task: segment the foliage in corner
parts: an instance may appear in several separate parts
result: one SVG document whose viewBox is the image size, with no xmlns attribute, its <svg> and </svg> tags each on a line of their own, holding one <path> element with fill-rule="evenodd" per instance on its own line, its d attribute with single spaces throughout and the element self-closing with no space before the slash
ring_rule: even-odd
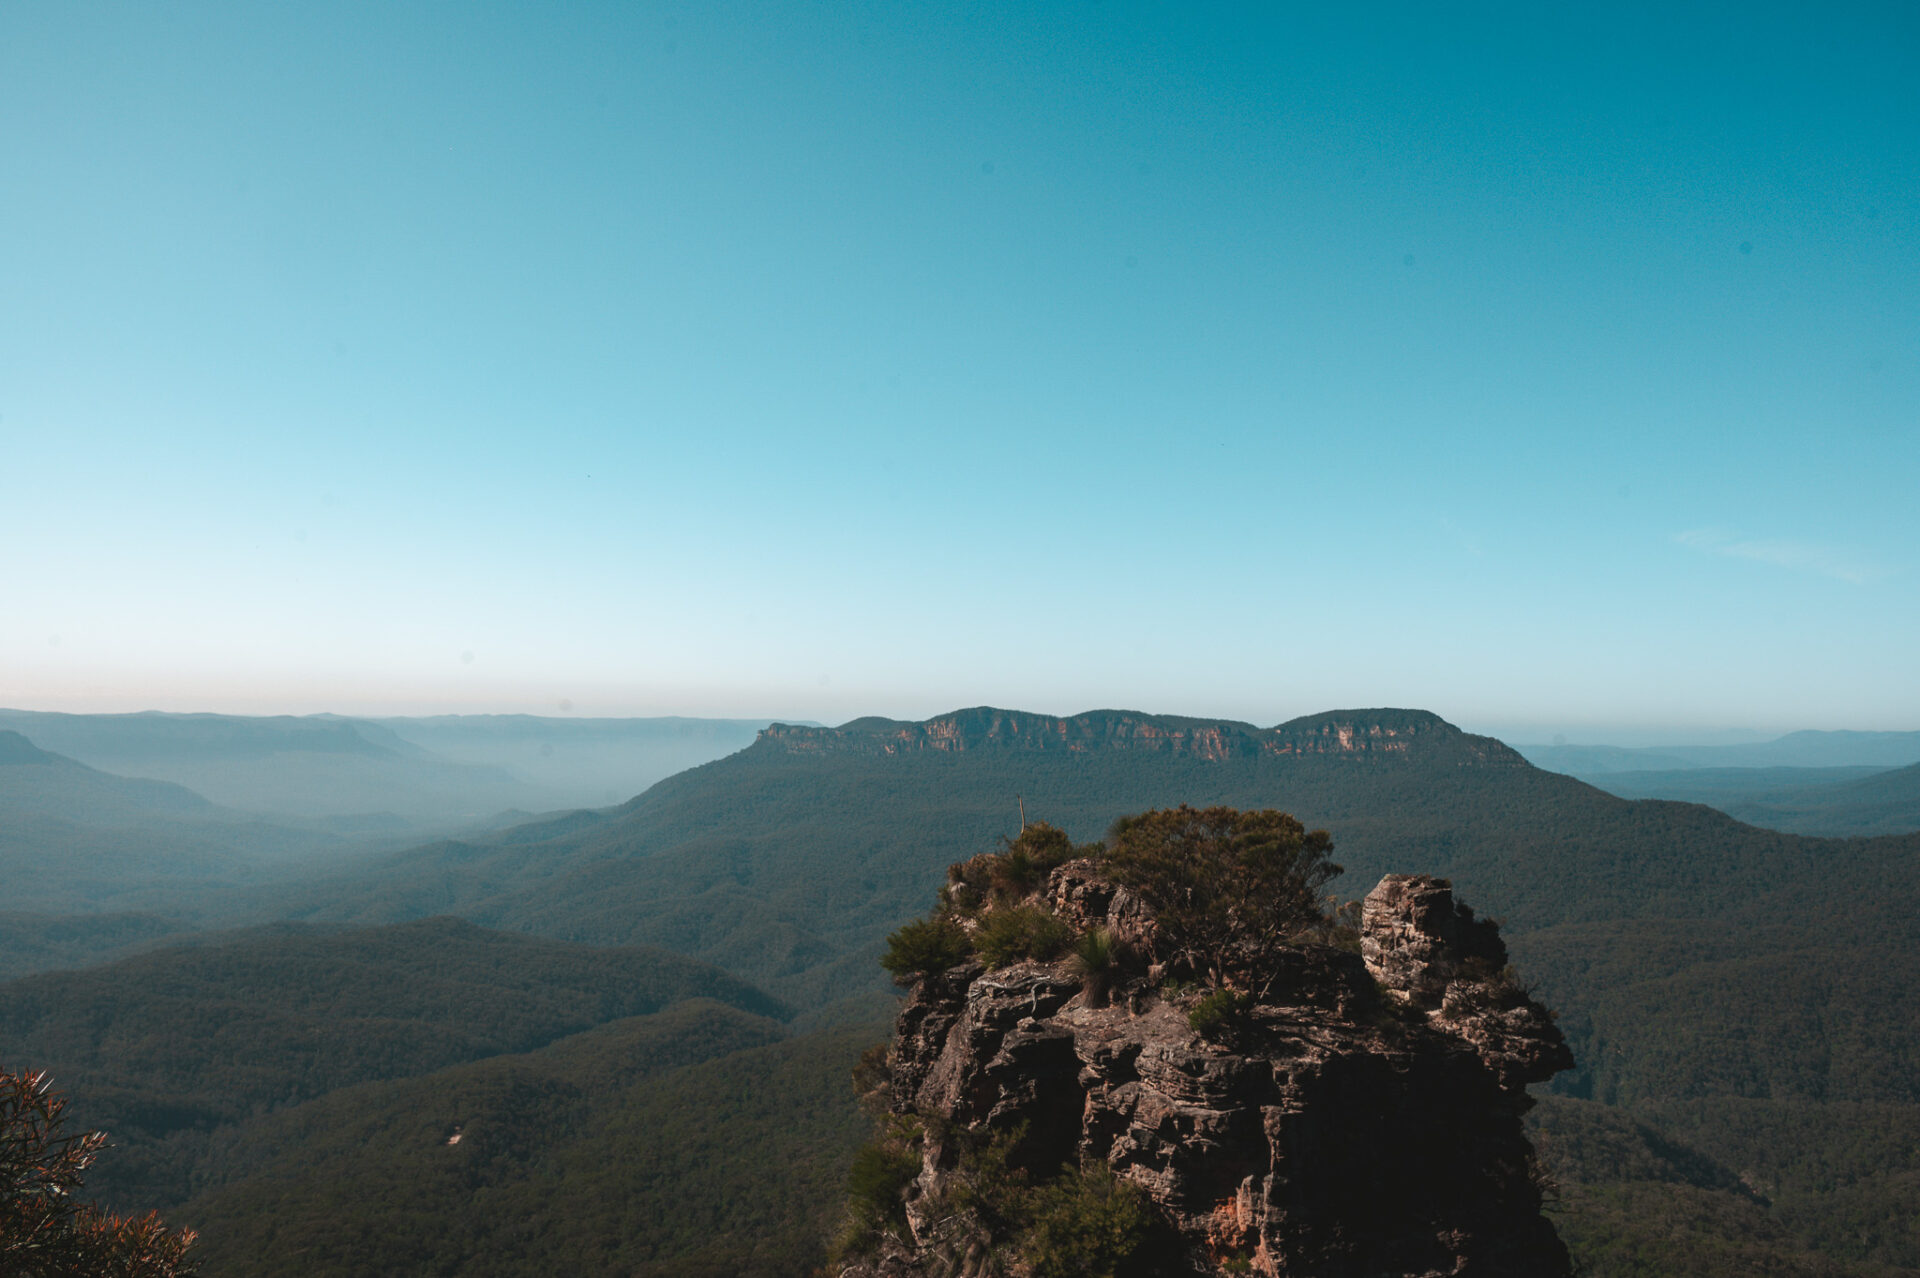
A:
<svg viewBox="0 0 1920 1278">
<path fill-rule="evenodd" d="M 188 1278 L 198 1270 L 187 1255 L 196 1238 L 191 1230 L 169 1231 L 155 1212 L 139 1218 L 120 1218 L 75 1200 L 85 1173 L 108 1142 L 104 1132 L 62 1135 L 68 1101 L 53 1091 L 48 1077 L 43 1071 L 0 1072 L 0 1272 L 20 1278 L 67 1278 L 76 1274 L 97 1278 Z"/>
</svg>

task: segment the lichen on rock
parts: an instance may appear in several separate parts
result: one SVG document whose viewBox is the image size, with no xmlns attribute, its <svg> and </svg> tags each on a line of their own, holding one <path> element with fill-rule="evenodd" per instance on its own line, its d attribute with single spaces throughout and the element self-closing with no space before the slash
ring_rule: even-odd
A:
<svg viewBox="0 0 1920 1278">
<path fill-rule="evenodd" d="M 1025 859 L 993 889 L 994 864 L 955 867 L 954 884 L 983 886 L 943 897 L 942 918 L 968 935 L 992 924 L 996 910 L 1045 910 L 1077 939 L 1100 934 L 1101 971 L 1073 952 L 1016 959 L 993 969 L 975 955 L 938 971 L 899 973 L 910 987 L 874 1098 L 887 1115 L 893 1157 L 918 1161 L 880 1226 L 848 1241 L 841 1270 L 849 1278 L 908 1278 L 936 1274 L 1310 1274 L 1320 1278 L 1450 1275 L 1549 1278 L 1569 1273 L 1567 1253 L 1541 1211 L 1541 1181 L 1521 1124 L 1528 1086 L 1573 1065 L 1550 1015 L 1514 981 L 1497 928 L 1455 901 L 1444 879 L 1389 875 L 1368 896 L 1352 931 L 1322 916 L 1281 941 L 1241 950 L 1219 989 L 1146 903 L 1153 893 L 1115 873 L 1107 847 L 1072 848 L 1055 830 L 1010 847 Z"/>
</svg>

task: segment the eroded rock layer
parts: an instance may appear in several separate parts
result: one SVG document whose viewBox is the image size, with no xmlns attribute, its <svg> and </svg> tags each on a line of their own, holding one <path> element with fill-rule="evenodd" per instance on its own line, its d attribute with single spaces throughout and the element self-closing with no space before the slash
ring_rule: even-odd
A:
<svg viewBox="0 0 1920 1278">
<path fill-rule="evenodd" d="M 1330 712 L 1294 720 L 1267 729 L 1230 721 L 1213 721 L 1119 711 L 1095 711 L 1064 718 L 978 706 L 918 722 L 863 718 L 835 728 L 774 724 L 760 732 L 755 749 L 789 754 L 850 754 L 904 756 L 926 752 L 955 753 L 988 750 L 1082 754 L 1122 752 L 1185 756 L 1212 762 L 1261 756 L 1321 756 L 1365 760 L 1405 759 L 1418 752 L 1424 760 L 1458 766 L 1525 768 L 1525 759 L 1495 739 L 1467 734 L 1427 711 L 1392 709 Z"/>
<path fill-rule="evenodd" d="M 1227 1023 L 1200 1034 L 1189 1020 L 1198 992 L 1170 985 L 1164 971 L 1147 970 L 1102 991 L 1075 977 L 1069 964 L 1024 962 L 990 972 L 976 961 L 919 979 L 901 1013 L 890 1056 L 892 1112 L 920 1124 L 922 1169 L 906 1191 L 907 1230 L 879 1256 L 849 1271 L 905 1277 L 953 1267 L 940 1242 L 963 1152 L 991 1133 L 1008 1134 L 1014 1164 L 1037 1169 L 1104 1164 L 1149 1198 L 1177 1241 L 1155 1270 L 1358 1278 L 1391 1275 L 1473 1275 L 1548 1278 L 1569 1273 L 1567 1253 L 1544 1217 L 1533 1157 L 1521 1125 L 1526 1087 L 1573 1064 L 1548 1014 L 1510 980 L 1497 930 L 1455 902 L 1445 880 L 1390 875 L 1365 900 L 1358 951 L 1315 944 L 1282 949 Z M 1043 893 L 1053 911 L 1079 928 L 1106 927 L 1118 944 L 1149 951 L 1153 921 L 1128 890 L 1106 881 L 1088 861 L 1073 861 L 1054 870 Z"/>
</svg>

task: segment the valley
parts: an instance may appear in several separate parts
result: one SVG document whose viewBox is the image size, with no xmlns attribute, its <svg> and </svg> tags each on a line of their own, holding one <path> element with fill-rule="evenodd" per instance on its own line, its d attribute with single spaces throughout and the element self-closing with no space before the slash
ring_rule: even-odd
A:
<svg viewBox="0 0 1920 1278">
<path fill-rule="evenodd" d="M 1346 898 L 1394 871 L 1440 874 L 1502 923 L 1521 976 L 1557 1015 L 1578 1064 L 1544 1088 L 1530 1124 L 1561 1187 L 1555 1220 L 1589 1273 L 1878 1275 L 1918 1270 L 1915 1049 L 1910 1010 L 1920 944 L 1920 835 L 1824 839 L 1759 828 L 1695 803 L 1618 798 L 1418 710 L 1362 710 L 1312 716 L 1274 727 L 1115 712 L 1056 718 L 980 707 L 924 721 L 773 727 L 739 751 L 678 771 L 618 805 L 473 825 L 424 843 L 355 846 L 290 816 L 272 872 L 236 869 L 202 846 L 156 842 L 93 894 L 44 900 L 67 911 L 0 918 L 17 976 L 0 986 L 0 1054 L 53 1069 L 85 1121 L 114 1130 L 119 1145 L 89 1188 L 118 1209 L 156 1207 L 203 1232 L 208 1273 L 373 1273 L 371 1256 L 409 1247 L 420 1270 L 788 1274 L 830 1234 L 844 1168 L 866 1125 L 845 1078 L 860 1051 L 883 1038 L 896 999 L 876 961 L 888 933 L 920 912 L 947 869 L 1040 818 L 1095 841 L 1119 815 L 1182 803 L 1283 809 L 1332 834 Z M 54 769 L 2 793 L 23 812 L 52 810 L 56 775 L 117 830 L 244 829 L 261 820 L 140 778 L 133 789 L 12 746 L 19 768 Z M 43 862 L 78 868 L 45 843 Z"/>
</svg>

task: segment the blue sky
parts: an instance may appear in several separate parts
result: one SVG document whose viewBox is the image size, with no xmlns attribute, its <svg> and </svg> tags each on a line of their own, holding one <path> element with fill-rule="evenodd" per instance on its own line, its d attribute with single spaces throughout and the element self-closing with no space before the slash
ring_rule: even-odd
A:
<svg viewBox="0 0 1920 1278">
<path fill-rule="evenodd" d="M 1911 7 L 924 5 L 53 4 L 0 4 L 0 451 L 9 553 L 0 558 L 0 703 L 48 708 L 762 714 L 835 720 L 990 702 L 1065 713 L 1104 704 L 1272 721 L 1335 706 L 1414 704 L 1504 734 L 1623 740 L 1810 727 L 1920 728 L 1920 74 L 1920 23 Z"/>
</svg>

